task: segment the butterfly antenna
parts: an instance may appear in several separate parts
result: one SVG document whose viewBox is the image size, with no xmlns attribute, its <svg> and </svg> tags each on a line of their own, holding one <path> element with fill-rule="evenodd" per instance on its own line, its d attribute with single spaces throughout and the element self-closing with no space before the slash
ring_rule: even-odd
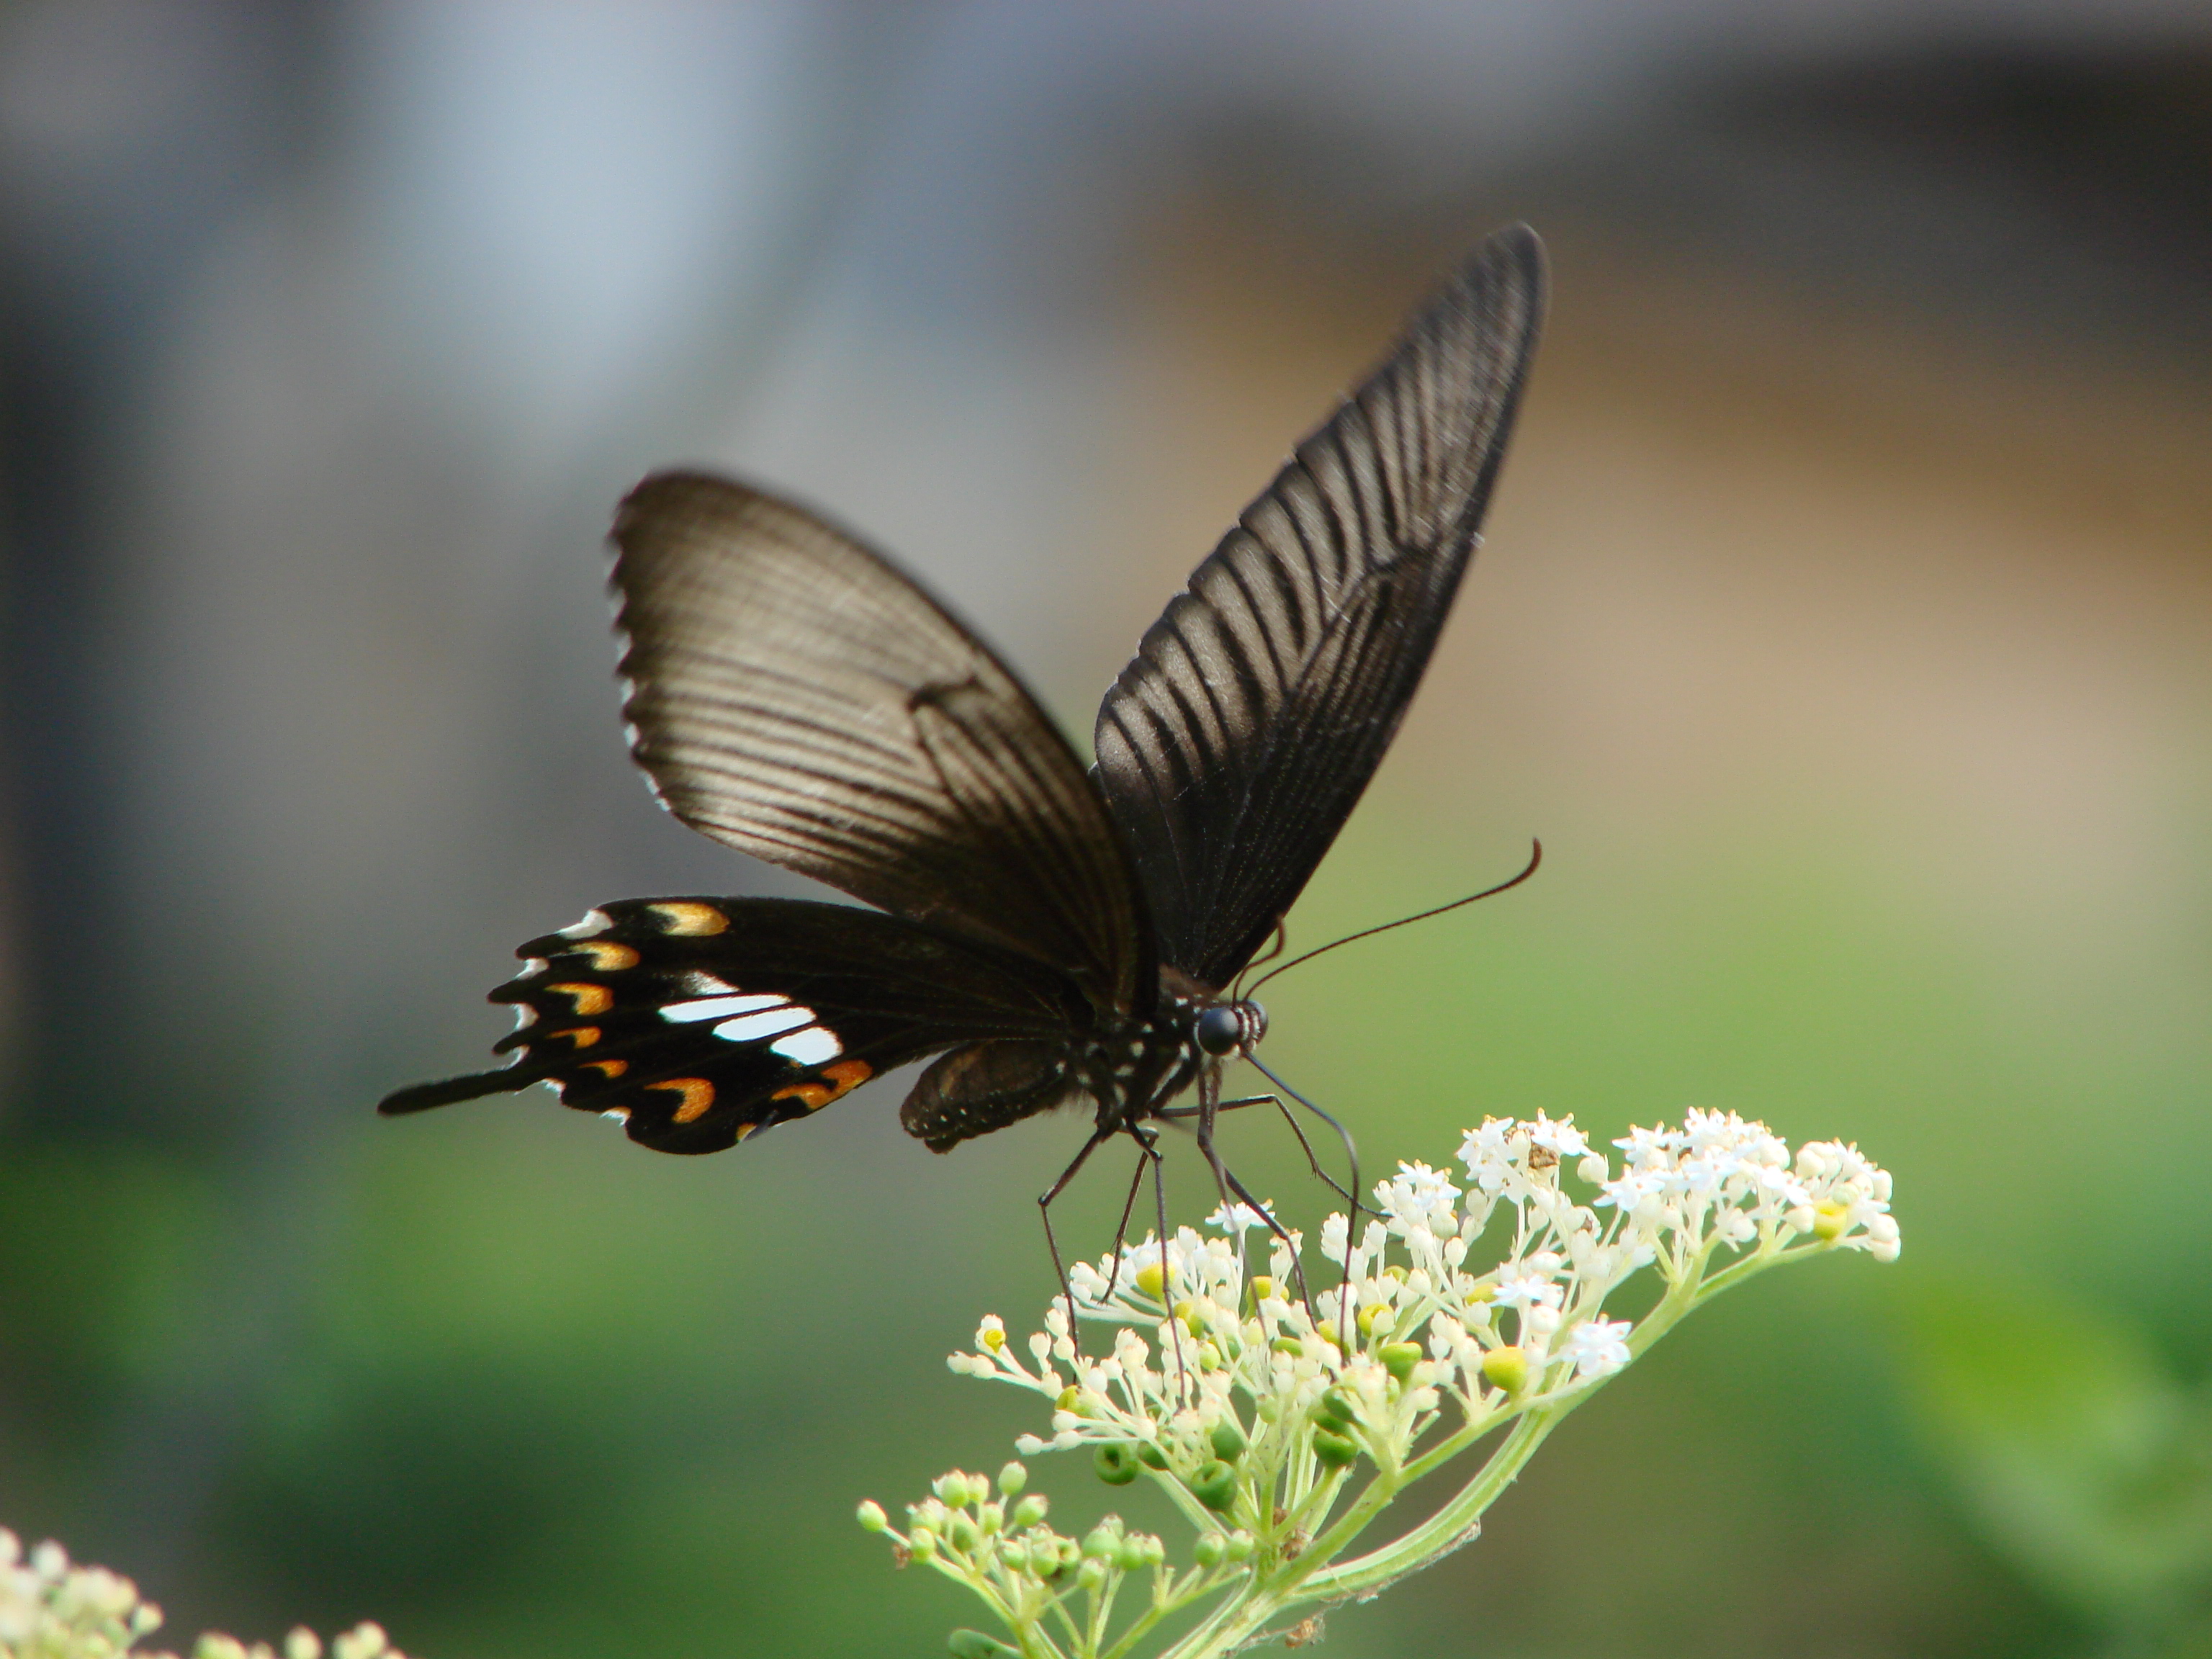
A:
<svg viewBox="0 0 2212 1659">
<path fill-rule="evenodd" d="M 1347 1354 L 1350 1351 L 1350 1334 L 1347 1312 L 1351 1298 L 1351 1262 L 1363 1206 L 1357 1196 L 1361 1188 L 1358 1154 L 1352 1136 L 1340 1121 L 1285 1083 L 1248 1048 L 1243 1057 L 1280 1091 L 1325 1123 L 1337 1134 L 1346 1153 L 1350 1189 L 1340 1188 L 1349 1202 L 1344 1273 L 1340 1290 L 1340 1346 Z"/>
<path fill-rule="evenodd" d="M 1320 955 L 1351 943 L 1449 912 L 1509 890 L 1528 879 L 1539 867 L 1543 854 L 1540 841 L 1532 842 L 1532 856 L 1522 871 L 1508 880 L 1470 896 L 1393 921 L 1361 930 L 1304 953 L 1272 969 L 1242 994 L 1249 997 L 1271 979 Z"/>
</svg>

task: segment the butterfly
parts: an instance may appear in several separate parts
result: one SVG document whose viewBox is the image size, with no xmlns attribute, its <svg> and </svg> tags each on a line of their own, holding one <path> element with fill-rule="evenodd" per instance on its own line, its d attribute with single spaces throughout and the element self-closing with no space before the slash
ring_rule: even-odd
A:
<svg viewBox="0 0 2212 1659">
<path fill-rule="evenodd" d="M 399 1115 L 549 1081 L 566 1105 L 619 1120 L 631 1139 L 663 1152 L 708 1153 L 828 1106 L 870 1079 L 933 1055 L 903 1102 L 902 1126 L 937 1152 L 1060 1105 L 1089 1108 L 1092 1147 L 1126 1133 L 1146 1147 L 1194 1085 L 1209 1137 L 1221 1067 L 1265 1035 L 1265 1012 L 1229 988 L 1277 928 L 1364 789 L 1415 692 L 1479 535 L 1539 330 L 1547 283 L 1540 242 L 1520 225 L 1492 234 L 1410 321 L 1386 359 L 1303 443 L 1168 605 L 1103 700 L 1090 769 L 994 651 L 890 562 L 805 508 L 743 484 L 690 471 L 652 475 L 621 503 L 611 536 L 630 752 L 668 811 L 714 840 L 830 885 L 873 908 L 775 897 L 683 896 L 616 901 L 519 948 L 523 970 L 490 995 L 518 1013 L 504 1067 L 398 1090 L 379 1109 Z"/>
</svg>

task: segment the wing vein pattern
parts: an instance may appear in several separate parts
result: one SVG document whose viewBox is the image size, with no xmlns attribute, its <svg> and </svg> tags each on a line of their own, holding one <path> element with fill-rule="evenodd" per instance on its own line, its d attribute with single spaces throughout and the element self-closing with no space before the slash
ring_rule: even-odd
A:
<svg viewBox="0 0 2212 1659">
<path fill-rule="evenodd" d="M 1479 534 L 1540 322 L 1545 284 L 1540 245 L 1524 226 L 1495 234 L 1414 318 L 1381 367 L 1297 451 L 1150 629 L 1103 702 L 1096 731 L 1097 777 L 1139 868 L 1163 961 L 1204 986 L 1226 985 L 1288 909 L 1353 807 L 1392 738 L 1426 664 Z"/>
<path fill-rule="evenodd" d="M 1012 673 L 960 623 L 881 557 L 799 507 L 703 473 L 672 472 L 651 477 L 625 500 L 615 522 L 617 592 L 634 755 L 665 805 L 692 828 L 750 854 L 819 879 L 897 915 L 1015 950 L 1063 969 L 1101 1008 L 1147 1008 L 1155 972 L 1133 872 L 1103 802 L 1067 743 Z"/>
</svg>

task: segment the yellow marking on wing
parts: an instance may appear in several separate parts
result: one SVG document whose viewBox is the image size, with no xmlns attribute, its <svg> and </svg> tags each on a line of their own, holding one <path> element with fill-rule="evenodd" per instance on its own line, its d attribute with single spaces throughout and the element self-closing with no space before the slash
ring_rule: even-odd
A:
<svg viewBox="0 0 2212 1659">
<path fill-rule="evenodd" d="M 597 970 L 603 972 L 617 971 L 635 966 L 641 959 L 640 952 L 633 947 L 612 941 L 600 940 L 580 940 L 571 948 L 577 952 L 589 954 Z"/>
<path fill-rule="evenodd" d="M 574 1000 L 575 1011 L 579 1015 L 590 1016 L 606 1012 L 613 1005 L 613 994 L 608 988 L 586 982 L 563 982 L 548 985 L 545 989 L 571 996 Z"/>
<path fill-rule="evenodd" d="M 788 1086 L 772 1094 L 770 1099 L 796 1098 L 808 1112 L 817 1111 L 872 1077 L 872 1067 L 863 1060 L 846 1059 L 823 1067 L 817 1076 L 828 1081 L 811 1081 Z"/>
<path fill-rule="evenodd" d="M 588 1063 L 588 1068 L 599 1071 L 609 1079 L 618 1078 L 629 1070 L 629 1061 L 618 1059 L 610 1059 Z"/>
<path fill-rule="evenodd" d="M 696 1078 L 680 1078 L 664 1080 L 646 1085 L 650 1088 L 677 1092 L 683 1097 L 673 1115 L 673 1121 L 688 1125 L 708 1111 L 714 1100 L 714 1086 L 707 1079 Z"/>
<path fill-rule="evenodd" d="M 580 1049 L 594 1045 L 603 1036 L 601 1028 L 595 1026 L 583 1026 L 549 1033 L 546 1041 L 555 1037 L 566 1037 L 571 1039 L 575 1048 Z"/>
<path fill-rule="evenodd" d="M 735 1140 L 741 1143 L 763 1126 L 757 1122 L 744 1124 L 736 1130 Z"/>
<path fill-rule="evenodd" d="M 663 917 L 663 933 L 680 936 L 706 936 L 721 933 L 729 927 L 728 918 L 714 907 L 697 902 L 671 901 L 653 902 L 647 908 Z"/>
</svg>

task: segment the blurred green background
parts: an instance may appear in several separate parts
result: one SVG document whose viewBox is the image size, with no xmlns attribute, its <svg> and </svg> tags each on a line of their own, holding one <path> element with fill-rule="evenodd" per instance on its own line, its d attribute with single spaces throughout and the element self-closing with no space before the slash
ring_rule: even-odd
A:
<svg viewBox="0 0 2212 1659">
<path fill-rule="evenodd" d="M 994 1468 L 1036 1414 L 943 1368 L 985 1310 L 1033 1320 L 1052 1285 L 1031 1205 L 1080 1132 L 1048 1120 L 936 1159 L 896 1130 L 896 1080 L 723 1158 L 658 1158 L 536 1096 L 390 1123 L 368 1108 L 395 1084 L 480 1064 L 511 944 L 616 896 L 804 890 L 657 814 L 622 757 L 598 550 L 611 501 L 651 465 L 702 460 L 818 501 L 897 553 L 986 629 L 1079 733 L 1129 643 L 1444 264 L 1497 222 L 1527 217 L 1553 245 L 1554 317 L 1481 555 L 1404 736 L 1291 923 L 1301 946 L 1498 880 L 1542 837 L 1544 871 L 1507 898 L 1336 954 L 1270 987 L 1272 1065 L 1355 1125 L 1368 1165 L 1446 1157 L 1483 1113 L 1570 1113 L 1597 1135 L 1705 1104 L 1858 1143 L 1896 1172 L 1906 1255 L 1779 1273 L 1698 1317 L 1563 1430 L 1464 1554 L 1328 1627 L 1337 1655 L 2057 1655 L 2212 1652 L 2212 29 L 2197 6 L 1895 4 L 547 6 L 71 0 L 0 10 L 0 1522 L 135 1575 L 182 1632 L 376 1620 L 431 1659 L 718 1652 L 932 1654 L 968 1608 L 851 1524 L 860 1497 L 898 1504 L 944 1468 Z M 1238 1166 L 1297 1216 L 1322 1208 L 1278 1125 L 1234 1125 Z M 1103 1249 L 1119 1178 L 1101 1175 L 1070 1200 L 1066 1236 Z M 1064 1527 L 1126 1498 L 1040 1458 Z M 1211 1202 L 1183 1157 L 1171 1196 L 1186 1216 Z"/>
</svg>

